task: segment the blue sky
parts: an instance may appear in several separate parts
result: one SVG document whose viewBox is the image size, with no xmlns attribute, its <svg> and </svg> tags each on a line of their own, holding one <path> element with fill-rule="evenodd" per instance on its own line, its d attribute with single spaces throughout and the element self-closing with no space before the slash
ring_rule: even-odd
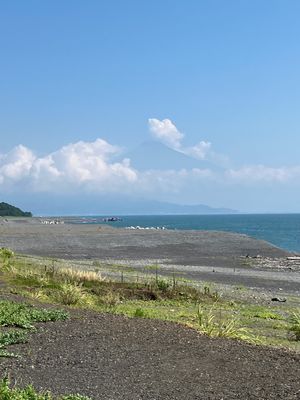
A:
<svg viewBox="0 0 300 400">
<path fill-rule="evenodd" d="M 41 179 L 45 183 L 43 191 L 48 192 L 57 175 L 61 184 L 73 193 L 87 189 L 85 179 L 95 187 L 104 181 L 98 178 L 105 171 L 113 171 L 112 175 L 103 177 L 114 181 L 112 192 L 134 192 L 137 196 L 184 203 L 204 203 L 235 208 L 245 211 L 300 211 L 295 199 L 300 195 L 300 112 L 300 46 L 299 1 L 178 0 L 76 1 L 1 1 L 0 3 L 0 190 L 5 198 L 21 200 L 19 189 L 26 187 L 31 196 L 40 191 Z M 142 176 L 121 160 L 118 165 L 114 160 L 115 154 L 125 152 L 152 138 L 159 140 L 176 151 L 195 158 L 192 149 L 199 143 L 209 143 L 209 151 L 197 160 L 209 159 L 224 168 L 223 175 L 213 179 L 205 179 L 199 162 L 200 181 L 192 171 L 186 171 L 186 185 L 195 189 L 187 191 L 183 182 L 184 174 L 177 170 L 172 174 L 162 171 Z M 172 123 L 171 134 L 178 131 L 182 136 L 178 148 L 149 125 L 149 119 L 159 121 L 168 120 Z M 77 158 L 94 155 L 88 166 L 70 164 L 70 155 L 75 152 Z M 157 197 L 158 183 L 162 178 L 169 192 Z M 72 184 L 81 179 L 84 186 Z M 75 146 L 78 141 L 85 143 L 81 147 Z M 182 183 L 175 188 L 179 176 Z M 97 172 L 95 177 L 89 168 Z"/>
</svg>

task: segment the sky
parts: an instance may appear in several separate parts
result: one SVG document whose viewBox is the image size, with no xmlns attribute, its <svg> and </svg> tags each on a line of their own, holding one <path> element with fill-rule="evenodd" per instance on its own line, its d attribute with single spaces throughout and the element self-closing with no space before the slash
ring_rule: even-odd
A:
<svg viewBox="0 0 300 400">
<path fill-rule="evenodd" d="M 12 1 L 0 0 L 0 197 L 5 201 L 13 201 L 22 206 L 25 197 L 36 204 L 36 200 L 52 196 L 77 196 L 84 203 L 87 196 L 121 195 L 184 204 L 207 204 L 214 207 L 229 207 L 245 212 L 300 212 L 300 112 L 300 27 L 299 20 L 300 4 L 298 0 L 154 0 L 150 2 L 137 0 L 82 1 L 76 0 Z M 175 154 L 193 160 L 195 166 L 168 164 L 168 151 L 164 169 L 156 168 L 155 154 L 147 154 L 153 158 L 153 166 L 147 170 L 136 167 L 135 160 L 127 156 L 141 144 L 154 140 L 165 146 Z"/>
</svg>

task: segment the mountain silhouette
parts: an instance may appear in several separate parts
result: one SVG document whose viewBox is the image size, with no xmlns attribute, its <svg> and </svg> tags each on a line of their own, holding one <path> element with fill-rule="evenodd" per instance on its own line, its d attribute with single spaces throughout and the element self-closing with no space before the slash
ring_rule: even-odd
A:
<svg viewBox="0 0 300 400">
<path fill-rule="evenodd" d="M 216 208 L 201 204 L 195 205 L 186 205 L 129 196 L 123 195 L 107 195 L 85 194 L 73 196 L 72 195 L 44 194 L 40 193 L 34 195 L 24 194 L 22 200 L 22 206 L 26 208 L 31 208 L 34 215 L 145 215 L 182 214 L 229 214 L 236 213 L 236 211 L 228 208 Z"/>
<path fill-rule="evenodd" d="M 119 161 L 125 158 L 129 158 L 131 162 L 131 166 L 139 171 L 152 170 L 175 170 L 199 168 L 200 169 L 210 169 L 215 170 L 219 168 L 211 162 L 206 160 L 200 160 L 187 155 L 178 151 L 174 150 L 159 142 L 155 141 L 146 141 L 135 148 L 120 156 Z"/>
</svg>

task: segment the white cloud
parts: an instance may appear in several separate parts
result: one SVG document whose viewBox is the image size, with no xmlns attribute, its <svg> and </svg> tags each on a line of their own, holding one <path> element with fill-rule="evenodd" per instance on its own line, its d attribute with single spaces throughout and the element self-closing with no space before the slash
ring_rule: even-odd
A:
<svg viewBox="0 0 300 400">
<path fill-rule="evenodd" d="M 111 157 L 119 153 L 121 149 L 111 145 L 100 138 L 93 142 L 79 142 L 65 146 L 53 153 L 41 158 L 36 157 L 31 150 L 21 145 L 18 146 L 6 155 L 0 156 L 0 183 L 2 187 L 25 183 L 35 190 L 62 190 L 84 186 L 88 187 L 89 190 L 104 191 L 114 190 L 129 182 L 134 182 L 137 178 L 137 174 L 135 170 L 131 168 L 129 160 L 126 159 L 121 162 L 112 162 Z"/>
<path fill-rule="evenodd" d="M 233 169 L 220 168 L 215 170 L 201 168 L 172 170 L 155 170 L 155 160 L 153 160 L 153 169 L 143 172 L 135 170 L 131 165 L 129 158 L 118 162 L 114 161 L 115 156 L 119 155 L 121 149 L 101 139 L 91 142 L 81 141 L 69 144 L 43 157 L 39 157 L 31 150 L 21 144 L 6 154 L 0 155 L 0 189 L 2 193 L 6 191 L 52 192 L 67 193 L 124 193 L 159 198 L 163 196 L 171 198 L 175 194 L 193 197 L 205 196 L 205 192 L 210 186 L 213 192 L 220 190 L 226 186 L 232 188 L 242 188 L 246 186 L 254 189 L 261 185 L 271 184 L 279 188 L 285 186 L 292 185 L 300 187 L 300 166 L 284 167 L 270 167 L 262 165 L 245 166 Z M 210 153 L 210 142 L 199 142 L 196 146 L 188 148 L 181 147 L 176 151 L 196 152 L 198 159 Z M 174 126 L 171 122 L 162 126 L 161 131 L 168 132 L 166 126 Z M 179 145 L 179 135 L 174 135 L 173 140 Z M 157 123 L 152 122 L 153 126 L 161 126 Z"/>
<path fill-rule="evenodd" d="M 31 167 L 35 160 L 35 157 L 32 151 L 22 145 L 18 145 L 18 146 L 8 153 L 0 156 L 0 183 L 4 183 L 6 181 L 17 181 L 25 177 L 30 171 Z"/>
<path fill-rule="evenodd" d="M 185 147 L 182 145 L 182 141 L 184 138 L 184 134 L 179 131 L 173 122 L 169 119 L 165 119 L 161 120 L 154 118 L 150 118 L 148 121 L 150 130 L 154 137 L 162 142 L 172 149 L 190 156 L 194 158 L 202 160 L 205 159 L 210 151 L 211 143 L 206 141 L 201 141 L 195 145 L 191 147 Z"/>
<path fill-rule="evenodd" d="M 300 177 L 300 166 L 284 167 L 270 167 L 262 165 L 254 165 L 250 166 L 245 166 L 238 169 L 228 169 L 225 173 L 226 179 L 232 182 L 239 183 L 249 184 L 261 182 L 276 183 L 283 183 L 296 182 Z"/>
<path fill-rule="evenodd" d="M 200 160 L 205 159 L 209 152 L 211 147 L 211 142 L 201 141 L 199 143 L 192 147 L 188 147 L 184 149 L 184 153 Z"/>
<path fill-rule="evenodd" d="M 155 138 L 157 138 L 168 146 L 175 149 L 181 149 L 181 141 L 184 137 L 184 134 L 181 133 L 172 122 L 170 119 L 159 120 L 155 118 L 150 118 L 148 121 L 150 130 Z"/>
<path fill-rule="evenodd" d="M 178 193 L 186 188 L 193 188 L 198 189 L 202 183 L 214 181 L 216 178 L 215 174 L 210 169 L 201 169 L 195 168 L 188 170 L 183 168 L 179 170 L 150 170 L 143 173 L 139 174 L 138 185 L 134 188 L 140 192 L 153 195 L 171 194 Z"/>
</svg>

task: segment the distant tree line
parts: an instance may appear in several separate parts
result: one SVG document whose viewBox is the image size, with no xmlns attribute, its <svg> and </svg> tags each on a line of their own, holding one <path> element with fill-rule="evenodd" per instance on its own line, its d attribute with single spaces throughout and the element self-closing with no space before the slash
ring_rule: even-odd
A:
<svg viewBox="0 0 300 400">
<path fill-rule="evenodd" d="M 30 212 L 25 212 L 21 210 L 21 209 L 4 202 L 1 202 L 0 205 L 0 216 L 5 216 L 24 217 L 32 217 L 32 213 Z"/>
</svg>

